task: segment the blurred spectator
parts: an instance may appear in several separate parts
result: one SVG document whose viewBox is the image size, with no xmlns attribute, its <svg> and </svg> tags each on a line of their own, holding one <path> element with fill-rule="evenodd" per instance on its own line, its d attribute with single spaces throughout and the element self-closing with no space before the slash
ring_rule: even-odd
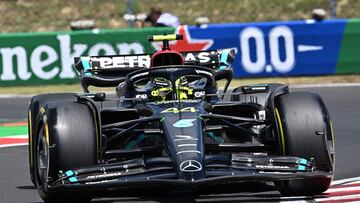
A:
<svg viewBox="0 0 360 203">
<path fill-rule="evenodd" d="M 180 23 L 178 17 L 169 13 L 165 12 L 162 12 L 162 9 L 159 7 L 152 7 L 150 10 L 150 12 L 146 18 L 145 17 L 145 22 L 147 22 L 151 24 L 152 26 L 157 27 L 165 27 L 163 26 L 172 27 L 176 27 L 180 25 Z"/>
<path fill-rule="evenodd" d="M 195 22 L 196 26 L 197 26 L 201 28 L 206 28 L 209 23 L 210 22 L 208 17 L 204 16 L 200 16 L 199 18 L 198 16 L 195 20 Z"/>
<path fill-rule="evenodd" d="M 319 22 L 325 19 L 326 15 L 326 11 L 325 10 L 320 8 L 315 8 L 317 9 L 313 9 L 312 14 L 312 19 L 313 19 Z"/>
</svg>

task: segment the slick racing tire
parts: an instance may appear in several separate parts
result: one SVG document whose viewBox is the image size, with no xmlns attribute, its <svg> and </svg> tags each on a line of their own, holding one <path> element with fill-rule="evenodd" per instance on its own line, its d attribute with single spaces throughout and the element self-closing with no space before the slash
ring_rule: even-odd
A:
<svg viewBox="0 0 360 203">
<path fill-rule="evenodd" d="M 28 111 L 28 133 L 29 143 L 28 147 L 29 153 L 29 161 L 30 177 L 33 184 L 35 185 L 34 172 L 34 166 L 33 162 L 34 158 L 34 148 L 35 144 L 34 139 L 36 142 L 37 138 L 37 133 L 33 134 L 35 127 L 35 122 L 39 113 L 39 111 L 45 104 L 49 102 L 60 101 L 76 101 L 76 96 L 72 93 L 55 93 L 51 94 L 43 94 L 37 95 L 31 98 Z"/>
<path fill-rule="evenodd" d="M 93 112 L 88 105 L 74 102 L 57 102 L 55 103 L 49 103 L 41 110 L 37 120 L 36 126 L 37 140 L 35 146 L 35 158 L 34 163 L 35 175 L 35 184 L 42 199 L 46 202 L 87 202 L 91 200 L 91 196 L 86 196 L 77 193 L 71 194 L 64 192 L 59 192 L 52 190 L 49 191 L 49 184 L 53 183 L 57 179 L 60 170 L 64 172 L 72 169 L 96 165 L 97 161 L 97 131 L 96 122 L 93 116 Z"/>
<path fill-rule="evenodd" d="M 319 95 L 313 93 L 303 92 L 298 92 L 281 95 L 275 100 L 275 112 L 279 133 L 279 145 L 280 154 L 286 156 L 294 156 L 314 161 L 316 170 L 325 171 L 332 175 L 334 171 L 334 143 L 332 127 L 326 107 Z M 326 176 L 328 177 L 282 181 L 275 183 L 279 191 L 284 195 L 315 195 L 320 194 L 329 188 L 333 175 Z"/>
</svg>

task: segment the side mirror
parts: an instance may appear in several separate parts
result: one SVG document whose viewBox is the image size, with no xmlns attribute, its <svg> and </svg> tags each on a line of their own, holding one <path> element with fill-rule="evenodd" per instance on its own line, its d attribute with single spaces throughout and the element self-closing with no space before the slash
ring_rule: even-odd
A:
<svg viewBox="0 0 360 203">
<path fill-rule="evenodd" d="M 233 73 L 232 68 L 226 68 L 222 69 L 219 69 L 215 74 L 215 80 L 217 81 L 222 79 L 226 79 L 227 81 L 224 87 L 224 89 L 223 93 L 225 94 L 230 84 L 233 77 Z M 224 94 L 222 97 L 223 100 L 224 96 Z"/>
<path fill-rule="evenodd" d="M 84 74 L 87 75 L 90 73 L 91 74 L 90 72 L 85 72 L 91 70 L 90 65 L 90 57 L 85 56 L 83 57 L 74 57 L 74 60 L 75 68 L 80 75 Z"/>
<path fill-rule="evenodd" d="M 217 81 L 223 79 L 225 79 L 229 81 L 229 80 L 231 81 L 233 77 L 233 72 L 232 68 L 225 68 L 223 69 L 219 69 L 219 70 L 215 72 L 215 80 Z"/>
<path fill-rule="evenodd" d="M 126 92 L 127 86 L 126 82 L 121 82 L 116 88 L 116 94 L 117 98 L 120 98 L 121 96 L 125 96 Z"/>
<path fill-rule="evenodd" d="M 235 58 L 235 49 L 226 49 L 222 50 L 222 51 L 220 55 L 220 69 L 226 67 L 230 67 L 233 62 L 234 62 Z"/>
</svg>

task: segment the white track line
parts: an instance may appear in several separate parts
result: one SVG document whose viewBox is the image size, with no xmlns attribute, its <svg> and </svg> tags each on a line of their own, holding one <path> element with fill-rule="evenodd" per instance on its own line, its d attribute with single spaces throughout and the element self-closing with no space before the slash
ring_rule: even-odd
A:
<svg viewBox="0 0 360 203">
<path fill-rule="evenodd" d="M 18 139 L 24 138 L 28 138 L 28 135 L 26 134 L 22 135 L 14 135 L 10 136 L 0 137 L 1 138 L 20 138 Z"/>
<path fill-rule="evenodd" d="M 360 198 L 360 194 L 354 194 L 354 195 L 338 196 L 331 197 L 327 198 L 316 198 L 315 201 L 320 202 L 327 201 L 342 200 L 348 200 L 345 202 L 350 202 L 352 198 L 353 199 L 357 199 Z"/>
<path fill-rule="evenodd" d="M 342 192 L 347 191 L 360 191 L 360 186 L 355 186 L 357 187 L 353 187 L 337 188 L 331 188 L 326 191 L 326 193 Z"/>
<path fill-rule="evenodd" d="M 27 143 L 21 143 L 19 144 L 10 144 L 0 145 L 0 148 L 12 147 L 21 146 L 25 146 L 29 144 Z"/>
<path fill-rule="evenodd" d="M 332 184 L 330 185 L 338 185 L 350 182 L 360 181 L 360 177 L 352 177 L 354 178 L 349 178 L 340 180 L 332 181 Z"/>
</svg>

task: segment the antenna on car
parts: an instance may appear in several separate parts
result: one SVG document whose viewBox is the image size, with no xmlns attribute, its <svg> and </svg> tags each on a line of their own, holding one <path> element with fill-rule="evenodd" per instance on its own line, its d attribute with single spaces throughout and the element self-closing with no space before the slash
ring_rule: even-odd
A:
<svg viewBox="0 0 360 203">
<path fill-rule="evenodd" d="M 183 35 L 179 34 L 165 34 L 163 35 L 154 35 L 149 37 L 148 39 L 150 42 L 155 41 L 162 41 L 163 43 L 162 51 L 163 50 L 170 50 L 169 41 L 177 40 L 181 40 L 183 39 Z"/>
</svg>

